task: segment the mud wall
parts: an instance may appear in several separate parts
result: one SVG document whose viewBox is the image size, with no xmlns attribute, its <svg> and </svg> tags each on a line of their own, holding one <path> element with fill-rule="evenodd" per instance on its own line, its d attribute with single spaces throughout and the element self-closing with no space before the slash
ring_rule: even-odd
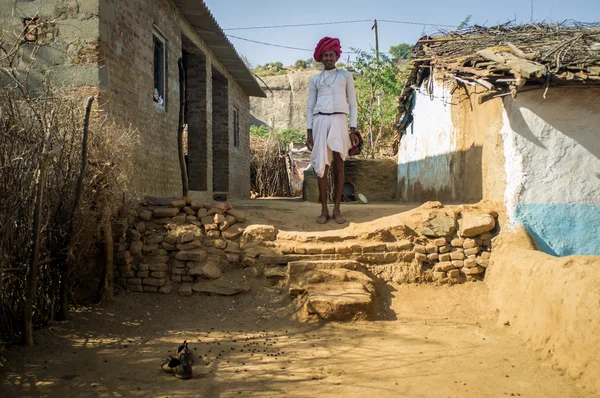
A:
<svg viewBox="0 0 600 398">
<path fill-rule="evenodd" d="M 487 271 L 486 282 L 489 286 L 492 303 L 499 312 L 499 323 L 506 325 L 530 343 L 545 358 L 549 358 L 557 368 L 562 369 L 569 375 L 577 380 L 581 386 L 591 391 L 600 392 L 600 333 L 600 306 L 600 256 L 573 256 L 557 258 L 536 250 L 524 229 L 515 232 L 502 234 L 494 240 L 494 250 L 491 257 L 492 262 Z"/>
<path fill-rule="evenodd" d="M 451 95 L 451 86 L 447 82 L 435 81 L 432 95 L 427 93 L 424 87 L 415 94 L 415 106 L 413 112 L 413 121 L 400 141 L 398 160 L 398 177 L 397 198 L 403 201 L 418 202 L 437 200 L 448 202 L 476 202 L 482 199 L 502 203 L 504 188 L 503 150 L 500 132 L 502 126 L 501 117 L 501 100 L 494 100 L 478 105 L 474 90 L 467 95 L 464 91 L 457 90 Z"/>
<path fill-rule="evenodd" d="M 508 184 L 505 196 L 508 215 L 513 224 L 524 225 L 537 247 L 547 253 L 560 256 L 578 254 L 600 254 L 600 118 L 600 88 L 556 88 L 548 92 L 547 99 L 543 99 L 541 91 L 534 91 L 520 94 L 516 101 L 506 99 L 504 105 L 504 126 L 502 132 L 505 143 L 506 171 Z"/>
</svg>

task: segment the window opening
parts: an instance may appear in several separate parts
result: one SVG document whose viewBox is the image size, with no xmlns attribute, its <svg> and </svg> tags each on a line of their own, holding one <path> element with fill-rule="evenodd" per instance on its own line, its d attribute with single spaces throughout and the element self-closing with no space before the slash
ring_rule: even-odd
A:
<svg viewBox="0 0 600 398">
<path fill-rule="evenodd" d="M 166 43 L 164 38 L 156 31 L 153 33 L 154 61 L 154 80 L 153 101 L 163 109 L 165 106 L 166 95 L 165 97 L 166 90 Z"/>
</svg>

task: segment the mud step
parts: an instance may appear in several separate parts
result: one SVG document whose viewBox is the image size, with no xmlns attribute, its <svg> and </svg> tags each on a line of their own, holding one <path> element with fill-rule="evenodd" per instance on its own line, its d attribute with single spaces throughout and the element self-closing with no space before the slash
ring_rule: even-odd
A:
<svg viewBox="0 0 600 398">
<path fill-rule="evenodd" d="M 391 242 L 373 242 L 357 240 L 348 240 L 337 242 L 328 243 L 304 242 L 284 241 L 278 240 L 270 243 L 268 246 L 283 254 L 338 254 L 361 253 L 411 251 L 414 247 L 413 243 L 408 240 L 403 240 Z"/>
<path fill-rule="evenodd" d="M 261 262 L 266 265 L 284 265 L 291 262 L 300 261 L 342 261 L 346 260 L 353 261 L 357 261 L 361 263 L 376 264 L 387 264 L 401 262 L 410 263 L 414 258 L 415 254 L 411 251 L 406 251 L 402 252 L 391 252 L 369 253 L 328 254 L 316 254 L 312 255 L 306 254 L 286 254 L 268 253 L 262 254 L 258 257 Z"/>
</svg>

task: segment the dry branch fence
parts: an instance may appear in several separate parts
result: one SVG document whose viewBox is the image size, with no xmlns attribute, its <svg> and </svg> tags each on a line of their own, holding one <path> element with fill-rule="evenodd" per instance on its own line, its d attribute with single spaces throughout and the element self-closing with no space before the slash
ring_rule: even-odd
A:
<svg viewBox="0 0 600 398">
<path fill-rule="evenodd" d="M 14 66 L 21 49 L 18 43 L 13 45 L 0 41 L 0 343 L 17 342 L 24 337 L 24 311 L 28 278 L 31 274 L 34 251 L 34 217 L 36 205 L 36 194 L 40 189 L 44 193 L 39 220 L 39 274 L 33 302 L 33 327 L 38 328 L 57 318 L 69 305 L 61 291 L 66 292 L 67 299 L 78 285 L 94 283 L 101 289 L 104 271 L 102 259 L 104 235 L 103 230 L 108 226 L 119 225 L 119 220 L 126 218 L 133 196 L 127 187 L 132 168 L 130 158 L 138 137 L 134 131 L 119 128 L 108 120 L 97 108 L 91 114 L 86 163 L 79 202 L 73 214 L 74 197 L 82 159 L 82 135 L 85 105 L 84 99 L 91 90 L 58 88 L 47 82 L 34 90 L 28 83 L 29 70 L 19 70 Z M 42 161 L 45 153 L 47 160 L 45 183 L 40 187 Z M 26 49 L 35 53 L 35 47 Z"/>
</svg>

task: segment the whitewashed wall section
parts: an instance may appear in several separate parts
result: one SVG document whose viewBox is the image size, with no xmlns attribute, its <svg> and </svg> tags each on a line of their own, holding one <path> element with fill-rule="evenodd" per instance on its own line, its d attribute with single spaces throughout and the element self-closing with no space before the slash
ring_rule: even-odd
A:
<svg viewBox="0 0 600 398">
<path fill-rule="evenodd" d="M 505 202 L 511 223 L 523 225 L 540 249 L 550 254 L 561 256 L 570 255 L 600 255 L 600 89 L 565 89 L 550 89 L 546 101 L 542 97 L 542 91 L 522 92 L 515 101 L 509 98 L 504 101 L 504 124 L 502 132 L 506 162 L 505 167 L 507 182 Z"/>
</svg>

